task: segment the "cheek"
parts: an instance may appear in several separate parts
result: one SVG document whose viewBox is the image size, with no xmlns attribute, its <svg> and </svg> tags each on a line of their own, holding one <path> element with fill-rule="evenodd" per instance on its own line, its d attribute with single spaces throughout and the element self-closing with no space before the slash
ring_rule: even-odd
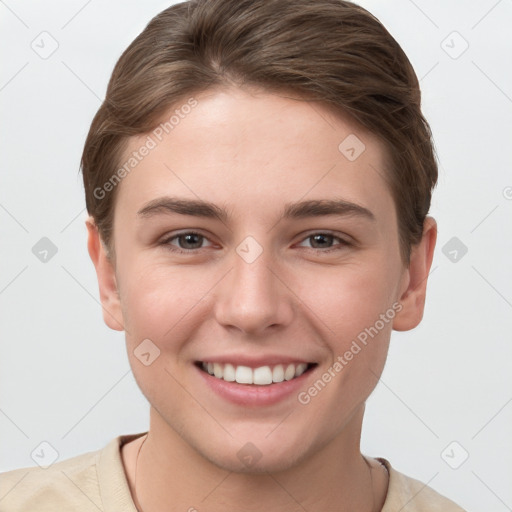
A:
<svg viewBox="0 0 512 512">
<path fill-rule="evenodd" d="M 327 337 L 332 343 L 332 347 L 338 351 L 344 351 L 345 346 L 362 332 L 376 324 L 382 335 L 389 335 L 391 327 L 390 319 L 394 318 L 395 311 L 392 307 L 395 299 L 399 275 L 398 269 L 391 264 L 361 264 L 349 264 L 336 269 L 330 268 L 315 272 L 314 274 L 301 276 L 298 296 L 302 298 L 317 319 L 316 323 L 323 326 Z M 385 315 L 384 326 L 380 320 L 381 315 Z M 386 261 L 383 257 L 381 261 Z"/>
<path fill-rule="evenodd" d="M 127 351 L 133 373 L 140 388 L 150 403 L 164 407 L 171 396 L 179 403 L 178 397 L 182 397 L 182 390 L 173 377 L 181 362 L 186 363 L 186 343 L 195 335 L 194 330 L 200 327 L 201 301 L 211 287 L 204 275 L 189 269 L 178 269 L 161 265 L 147 264 L 139 257 L 137 266 L 125 267 L 125 276 L 131 276 L 123 281 L 120 295 L 125 323 Z"/>
<path fill-rule="evenodd" d="M 307 407 L 311 402 L 316 417 L 321 419 L 326 429 L 341 429 L 347 420 L 348 415 L 359 407 L 368 397 L 374 389 L 383 370 L 387 355 L 393 319 L 399 307 L 394 301 L 394 296 L 390 291 L 394 285 L 398 275 L 389 268 L 387 273 L 377 266 L 365 265 L 360 267 L 341 268 L 322 279 L 318 275 L 304 284 L 303 292 L 314 314 L 310 315 L 318 330 L 322 330 L 323 340 L 331 358 L 322 369 L 317 380 L 301 391 L 299 402 Z M 306 295 L 306 289 L 311 291 Z"/>
<path fill-rule="evenodd" d="M 184 329 L 190 334 L 193 327 L 190 321 L 193 317 L 197 323 L 198 306 L 211 287 L 211 282 L 216 276 L 210 276 L 208 272 L 197 267 L 181 268 L 150 262 L 146 263 L 140 257 L 137 265 L 132 265 L 129 270 L 126 266 L 124 276 L 130 276 L 122 282 L 121 293 L 121 301 L 127 334 L 127 341 L 133 345 L 147 337 L 163 347 L 165 342 L 167 351 L 169 341 L 182 339 Z M 173 350 L 178 349 L 177 345 L 173 344 Z"/>
</svg>

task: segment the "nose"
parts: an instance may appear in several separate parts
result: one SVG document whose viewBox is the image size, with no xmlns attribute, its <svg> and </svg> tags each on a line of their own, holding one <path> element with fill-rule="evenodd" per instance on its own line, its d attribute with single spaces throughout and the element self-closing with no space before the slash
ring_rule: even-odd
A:
<svg viewBox="0 0 512 512">
<path fill-rule="evenodd" d="M 294 295 L 286 278 L 279 270 L 279 266 L 268 250 L 264 250 L 254 261 L 245 259 L 235 251 L 231 260 L 231 270 L 220 283 L 216 291 L 215 306 L 215 315 L 218 323 L 227 328 L 237 329 L 245 334 L 250 334 L 254 336 L 266 334 L 270 328 L 276 330 L 290 324 L 294 313 L 293 299 Z"/>
</svg>

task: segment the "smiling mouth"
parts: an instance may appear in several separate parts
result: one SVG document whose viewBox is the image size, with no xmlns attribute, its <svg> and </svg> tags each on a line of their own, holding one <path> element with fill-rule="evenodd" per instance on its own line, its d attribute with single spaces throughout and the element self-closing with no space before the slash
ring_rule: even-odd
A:
<svg viewBox="0 0 512 512">
<path fill-rule="evenodd" d="M 256 368 L 240 365 L 235 365 L 228 363 L 216 363 L 199 361 L 196 364 L 201 370 L 218 379 L 228 382 L 235 382 L 239 384 L 244 384 L 262 386 L 293 380 L 299 377 L 313 368 L 317 363 L 292 363 L 280 364 L 269 366 L 261 366 Z"/>
</svg>

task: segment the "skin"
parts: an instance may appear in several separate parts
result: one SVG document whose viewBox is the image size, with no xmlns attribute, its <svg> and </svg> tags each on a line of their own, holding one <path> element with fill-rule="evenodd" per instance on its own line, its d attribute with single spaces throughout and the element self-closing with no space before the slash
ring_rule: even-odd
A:
<svg viewBox="0 0 512 512">
<path fill-rule="evenodd" d="M 136 491 L 134 487 L 135 462 L 142 437 L 122 447 L 122 456 L 131 490 L 144 512 L 163 510 L 253 511 L 381 510 L 388 489 L 387 474 L 375 460 L 363 457 L 359 446 L 365 403 L 378 381 L 385 363 L 391 331 L 412 329 L 421 321 L 437 230 L 435 220 L 426 218 L 422 241 L 414 247 L 408 267 L 400 258 L 397 217 L 392 197 L 385 180 L 385 152 L 379 140 L 349 119 L 333 115 L 325 106 L 263 91 L 227 87 L 197 95 L 198 105 L 122 180 L 115 205 L 114 228 L 115 259 L 109 260 L 92 218 L 87 222 L 89 252 L 97 273 L 105 321 L 112 329 L 125 330 L 128 355 L 137 382 L 150 404 L 150 429 L 138 459 Z M 289 355 L 317 363 L 301 390 L 307 390 L 349 347 L 358 334 L 374 324 L 381 314 L 399 302 L 403 308 L 307 405 L 299 404 L 296 394 L 271 406 L 248 407 L 232 404 L 209 390 L 193 362 L 224 354 Z M 228 210 L 226 220 L 164 212 L 144 218 L 136 213 L 154 199 L 164 196 L 206 200 Z M 279 219 L 286 204 L 311 199 L 342 199 L 371 210 L 373 219 L 360 215 L 326 215 L 295 219 Z M 355 161 L 349 161 L 337 147 L 350 134 L 356 134 L 367 148 Z M 160 349 L 160 356 L 149 366 L 142 365 L 133 352 L 148 337 Z M 249 234 L 264 250 L 252 263 L 246 262 L 235 250 Z M 262 455 L 256 466 L 243 466 L 236 453 L 250 441 Z M 195 246 L 171 235 L 184 234 L 191 229 L 203 235 Z M 130 138 L 127 154 L 141 146 L 147 135 Z M 335 235 L 319 246 L 311 236 L 320 233 Z"/>
</svg>

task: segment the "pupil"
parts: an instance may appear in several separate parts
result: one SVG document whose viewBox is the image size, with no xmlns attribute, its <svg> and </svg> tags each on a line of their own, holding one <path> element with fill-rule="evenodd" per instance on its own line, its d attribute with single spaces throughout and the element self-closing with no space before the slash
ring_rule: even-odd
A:
<svg viewBox="0 0 512 512">
<path fill-rule="evenodd" d="M 320 246 L 322 247 L 326 246 L 325 245 L 326 240 L 328 245 L 331 240 L 332 242 L 332 235 L 324 235 L 320 234 L 318 235 L 313 235 L 313 239 L 314 241 L 313 245 L 319 242 L 320 242 Z M 324 243 L 321 242 L 323 241 Z"/>
<path fill-rule="evenodd" d="M 185 240 L 185 244 L 180 243 L 181 248 L 192 248 L 189 246 L 191 245 L 195 247 L 191 247 L 193 248 L 198 248 L 196 247 L 195 246 L 199 246 L 200 248 L 201 242 L 201 235 L 195 234 L 186 234 L 188 235 L 183 235 L 180 237 L 180 241 Z M 186 247 L 183 247 L 184 244 Z"/>
<path fill-rule="evenodd" d="M 197 234 L 188 234 L 180 236 L 180 241 L 185 240 L 184 244 L 180 243 L 180 245 L 183 249 L 183 245 L 191 246 L 191 244 L 195 248 L 200 247 L 201 243 L 202 236 Z M 332 242 L 332 235 L 325 235 L 320 234 L 312 236 L 313 241 L 313 245 L 318 244 L 321 246 L 324 246 L 330 242 Z"/>
</svg>

